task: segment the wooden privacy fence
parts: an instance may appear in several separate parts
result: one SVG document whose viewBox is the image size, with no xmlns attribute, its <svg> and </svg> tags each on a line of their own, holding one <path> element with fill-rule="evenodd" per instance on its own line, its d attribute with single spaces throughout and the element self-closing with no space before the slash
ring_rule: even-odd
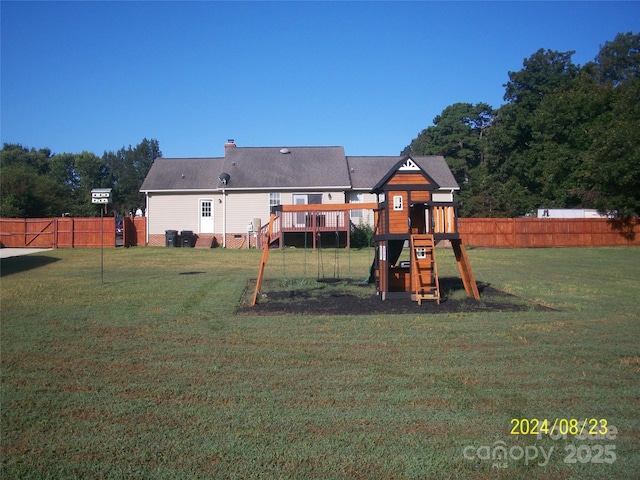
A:
<svg viewBox="0 0 640 480">
<path fill-rule="evenodd" d="M 124 246 L 130 247 L 131 246 L 146 246 L 146 237 L 147 221 L 146 217 L 126 217 L 123 219 L 124 227 Z"/>
<path fill-rule="evenodd" d="M 635 245 L 640 245 L 640 220 L 636 219 L 625 220 L 613 219 L 551 219 L 529 218 L 460 218 L 458 227 L 463 244 L 480 247 L 506 248 L 551 247 L 579 247 Z"/>
<path fill-rule="evenodd" d="M 640 245 L 640 220 L 578 219 L 500 218 L 460 218 L 458 222 L 458 230 L 464 244 L 479 247 L 504 248 L 548 247 L 576 247 Z M 59 248 L 93 248 L 100 247 L 100 218 L 65 218 L 30 219 L 0 218 L 0 242 L 3 247 Z M 146 242 L 146 217 L 130 218 L 126 216 L 123 220 L 124 233 L 121 241 L 124 246 L 144 246 Z M 104 226 L 104 247 L 116 247 L 115 218 L 106 216 L 103 220 Z"/>
<path fill-rule="evenodd" d="M 116 228 L 116 221 L 115 217 L 95 218 L 86 218 L 65 217 L 41 219 L 5 218 L 0 219 L 0 242 L 3 247 L 56 248 L 96 248 L 102 246 L 101 237 L 105 247 L 115 247 L 121 244 L 117 243 Z M 123 225 L 122 246 L 145 245 L 146 229 L 146 218 L 123 218 Z"/>
</svg>

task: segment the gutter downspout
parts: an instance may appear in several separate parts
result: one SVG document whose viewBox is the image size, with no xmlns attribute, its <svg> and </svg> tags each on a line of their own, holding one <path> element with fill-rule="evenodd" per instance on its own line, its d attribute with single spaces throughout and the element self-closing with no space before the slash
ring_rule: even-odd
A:
<svg viewBox="0 0 640 480">
<path fill-rule="evenodd" d="M 223 193 L 223 229 L 222 235 L 223 233 L 223 238 L 222 242 L 223 244 L 223 248 L 226 248 L 226 228 L 227 222 L 226 201 L 226 191 L 223 187 L 222 191 Z"/>
<path fill-rule="evenodd" d="M 145 222 L 145 245 L 149 245 L 149 218 L 150 218 L 148 214 L 149 210 L 149 196 L 148 192 L 145 192 L 145 210 L 144 214 Z"/>
</svg>

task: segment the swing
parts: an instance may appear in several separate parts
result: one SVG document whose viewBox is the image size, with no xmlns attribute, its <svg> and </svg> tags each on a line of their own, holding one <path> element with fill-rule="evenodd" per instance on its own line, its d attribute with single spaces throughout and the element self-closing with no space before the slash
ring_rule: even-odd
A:
<svg viewBox="0 0 640 480">
<path fill-rule="evenodd" d="M 339 238 L 339 231 L 337 227 L 338 223 L 338 216 L 336 216 L 336 225 L 334 249 L 333 270 L 333 276 L 329 277 L 325 276 L 323 256 L 322 239 L 320 231 L 317 234 L 317 242 L 318 268 L 317 281 L 323 283 L 335 283 L 341 281 L 339 270 L 339 249 L 340 245 Z"/>
<path fill-rule="evenodd" d="M 304 232 L 304 246 L 303 253 L 304 251 L 303 264 L 303 277 L 299 280 L 299 284 L 304 284 L 307 279 L 307 251 L 308 247 L 307 242 L 307 232 Z M 286 258 L 285 260 L 286 245 L 283 245 L 283 248 L 281 248 L 282 256 L 281 254 L 282 262 L 282 280 L 285 285 L 289 284 L 289 279 L 287 279 L 286 270 Z"/>
<path fill-rule="evenodd" d="M 340 277 L 339 251 L 340 245 L 339 235 L 340 231 L 339 224 L 340 213 L 336 213 L 336 237 L 334 253 L 334 267 L 333 278 L 327 278 L 324 271 L 323 254 L 320 232 L 316 232 L 318 242 L 316 246 L 318 257 L 318 266 L 317 281 L 327 283 L 343 281 Z M 276 219 L 276 213 L 271 213 L 266 237 L 262 242 L 263 252 L 251 306 L 256 306 L 261 287 L 270 248 L 274 223 Z M 340 212 L 349 211 L 355 209 L 376 209 L 378 204 L 370 203 L 348 205 L 344 204 L 326 205 L 322 208 L 329 211 Z M 307 231 L 304 231 L 304 243 L 303 278 L 299 281 L 304 284 L 307 279 L 307 265 L 308 257 L 307 252 L 308 246 Z M 292 280 L 287 278 L 287 272 L 286 247 L 281 244 L 282 276 L 284 284 L 288 284 Z M 295 212 L 306 211 L 308 205 L 290 205 L 281 207 L 281 211 Z M 348 282 L 352 281 L 351 274 L 351 249 L 349 245 L 348 231 L 346 244 L 348 256 Z M 284 243 L 284 236 L 280 236 L 279 241 Z M 368 238 L 369 249 L 373 238 Z M 370 275 L 366 283 L 374 276 Z M 373 251 L 369 250 L 371 256 Z M 360 284 L 365 284 L 363 280 Z"/>
</svg>

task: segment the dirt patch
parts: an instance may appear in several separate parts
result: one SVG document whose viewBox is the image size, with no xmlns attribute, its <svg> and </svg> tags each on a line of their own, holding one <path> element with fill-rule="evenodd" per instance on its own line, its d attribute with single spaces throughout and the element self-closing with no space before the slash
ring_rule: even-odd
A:
<svg viewBox="0 0 640 480">
<path fill-rule="evenodd" d="M 329 282 L 318 282 L 311 280 L 282 282 L 277 280 L 265 281 L 256 306 L 249 307 L 255 288 L 255 280 L 249 281 L 242 297 L 236 313 L 242 315 L 352 315 L 391 314 L 426 314 L 488 312 L 547 311 L 555 311 L 550 308 L 504 292 L 485 284 L 479 284 L 481 299 L 477 301 L 471 298 L 466 297 L 461 280 L 456 278 L 442 278 L 440 282 L 442 296 L 440 304 L 434 301 L 423 301 L 421 306 L 409 298 L 389 299 L 384 301 L 375 293 L 375 286 L 343 281 Z"/>
</svg>

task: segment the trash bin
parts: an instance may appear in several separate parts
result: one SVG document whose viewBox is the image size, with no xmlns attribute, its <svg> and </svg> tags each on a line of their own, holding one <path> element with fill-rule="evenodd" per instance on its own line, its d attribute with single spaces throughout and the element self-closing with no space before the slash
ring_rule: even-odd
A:
<svg viewBox="0 0 640 480">
<path fill-rule="evenodd" d="M 193 231 L 181 231 L 181 246 L 184 247 L 193 247 L 194 245 L 193 239 L 194 239 Z"/>
<path fill-rule="evenodd" d="M 178 242 L 177 243 L 178 237 L 178 232 L 175 230 L 166 230 L 165 233 L 165 242 L 166 240 L 165 246 L 168 247 L 176 247 Z"/>
</svg>

